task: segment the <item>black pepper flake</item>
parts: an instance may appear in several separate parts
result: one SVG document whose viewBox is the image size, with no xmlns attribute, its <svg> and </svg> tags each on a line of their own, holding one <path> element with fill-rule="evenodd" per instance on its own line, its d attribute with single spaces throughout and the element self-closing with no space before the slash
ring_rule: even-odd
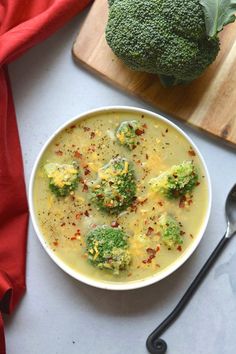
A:
<svg viewBox="0 0 236 354">
<path fill-rule="evenodd" d="M 87 209 L 84 213 L 85 216 L 88 217 L 89 217 L 89 213 Z"/>
</svg>

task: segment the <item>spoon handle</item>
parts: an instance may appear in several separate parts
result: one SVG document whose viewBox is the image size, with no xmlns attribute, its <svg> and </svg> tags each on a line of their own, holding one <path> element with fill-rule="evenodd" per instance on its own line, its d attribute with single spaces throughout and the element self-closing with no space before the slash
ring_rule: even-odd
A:
<svg viewBox="0 0 236 354">
<path fill-rule="evenodd" d="M 203 280 L 214 263 L 230 239 L 226 237 L 226 234 L 225 234 L 214 250 L 197 275 L 181 299 L 173 310 L 161 324 L 151 333 L 147 339 L 146 344 L 148 351 L 152 354 L 165 354 L 167 349 L 167 345 L 165 341 L 159 338 L 163 333 L 177 318 L 181 313 L 192 297 L 200 284 Z"/>
</svg>

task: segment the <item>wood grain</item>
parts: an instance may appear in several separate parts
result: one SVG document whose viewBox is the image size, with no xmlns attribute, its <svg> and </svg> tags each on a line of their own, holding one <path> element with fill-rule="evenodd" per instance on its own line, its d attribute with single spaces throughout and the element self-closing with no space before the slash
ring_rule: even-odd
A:
<svg viewBox="0 0 236 354">
<path fill-rule="evenodd" d="M 227 26 L 221 34 L 221 51 L 216 60 L 199 79 L 195 80 L 192 84 L 185 86 L 180 86 L 172 88 L 163 88 L 160 83 L 158 78 L 154 75 L 131 71 L 116 57 L 108 46 L 105 39 L 104 31 L 107 20 L 108 12 L 107 0 L 96 0 L 93 5 L 75 42 L 73 48 L 73 54 L 75 59 L 94 72 L 111 83 L 135 95 L 166 113 L 175 117 L 186 121 L 196 127 L 204 130 L 236 146 L 236 23 Z"/>
</svg>

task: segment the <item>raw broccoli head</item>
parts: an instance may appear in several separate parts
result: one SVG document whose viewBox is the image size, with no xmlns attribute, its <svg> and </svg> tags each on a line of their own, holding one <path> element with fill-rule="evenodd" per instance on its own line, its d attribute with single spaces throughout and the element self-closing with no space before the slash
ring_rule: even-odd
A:
<svg viewBox="0 0 236 354">
<path fill-rule="evenodd" d="M 112 159 L 109 163 L 102 167 L 98 172 L 98 179 L 91 183 L 91 198 L 97 205 L 100 209 L 110 213 L 118 213 L 124 210 L 131 205 L 135 197 L 136 189 L 136 182 L 134 172 L 128 161 L 125 158 L 117 157 Z"/>
<path fill-rule="evenodd" d="M 174 165 L 168 170 L 161 174 L 157 177 L 150 180 L 149 183 L 152 190 L 170 199 L 177 198 L 190 192 L 191 192 L 198 182 L 198 174 L 194 165 L 192 161 L 185 161 L 179 165 Z"/>
<path fill-rule="evenodd" d="M 181 229 L 179 224 L 176 219 L 169 215 L 165 214 L 164 214 L 160 217 L 159 222 L 161 229 L 161 239 L 164 244 L 170 249 L 174 248 L 177 245 L 179 245 L 183 244 L 183 239 L 181 235 Z"/>
<path fill-rule="evenodd" d="M 118 228 L 113 228 L 105 225 L 103 226 L 99 226 L 89 232 L 86 239 L 86 244 L 88 256 L 89 261 L 99 269 L 107 269 L 112 270 L 115 274 L 119 274 L 119 271 L 125 269 L 129 266 L 131 259 L 128 249 L 128 236 L 124 232 L 124 231 Z"/>
<path fill-rule="evenodd" d="M 52 192 L 53 193 L 58 197 L 64 197 L 68 195 L 77 188 L 78 184 L 79 174 L 78 168 L 75 164 L 71 165 L 67 164 L 49 163 L 44 166 L 44 169 L 49 179 L 49 187 Z"/>
<path fill-rule="evenodd" d="M 131 69 L 155 74 L 159 74 L 162 83 L 168 86 L 176 84 L 189 82 L 201 75 L 206 68 L 214 61 L 219 51 L 219 41 L 217 37 L 211 39 L 207 36 L 206 31 L 204 12 L 199 0 L 109 0 L 110 6 L 109 17 L 106 29 L 106 39 L 113 52 L 128 65 Z"/>
<path fill-rule="evenodd" d="M 144 129 L 142 127 L 141 123 L 135 120 L 131 120 L 133 121 L 126 121 L 121 123 L 116 132 L 116 136 L 120 144 L 123 145 L 127 146 L 130 150 L 133 150 L 136 146 L 138 141 L 138 137 L 144 133 Z"/>
</svg>

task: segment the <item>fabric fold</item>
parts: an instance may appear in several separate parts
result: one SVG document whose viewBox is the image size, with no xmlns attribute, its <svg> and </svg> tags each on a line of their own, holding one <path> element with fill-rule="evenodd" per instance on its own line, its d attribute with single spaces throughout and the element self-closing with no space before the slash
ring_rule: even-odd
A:
<svg viewBox="0 0 236 354">
<path fill-rule="evenodd" d="M 26 241 L 28 222 L 28 210 L 21 151 L 13 99 L 8 73 L 7 65 L 33 46 L 45 39 L 60 28 L 74 16 L 84 9 L 92 0 L 1 0 L 0 5 L 0 354 L 5 354 L 5 345 L 3 321 L 1 316 L 1 312 L 11 313 L 19 301 L 25 290 Z"/>
<path fill-rule="evenodd" d="M 4 326 L 2 316 L 0 311 L 0 354 L 5 354 L 5 341 L 4 330 Z"/>
</svg>

